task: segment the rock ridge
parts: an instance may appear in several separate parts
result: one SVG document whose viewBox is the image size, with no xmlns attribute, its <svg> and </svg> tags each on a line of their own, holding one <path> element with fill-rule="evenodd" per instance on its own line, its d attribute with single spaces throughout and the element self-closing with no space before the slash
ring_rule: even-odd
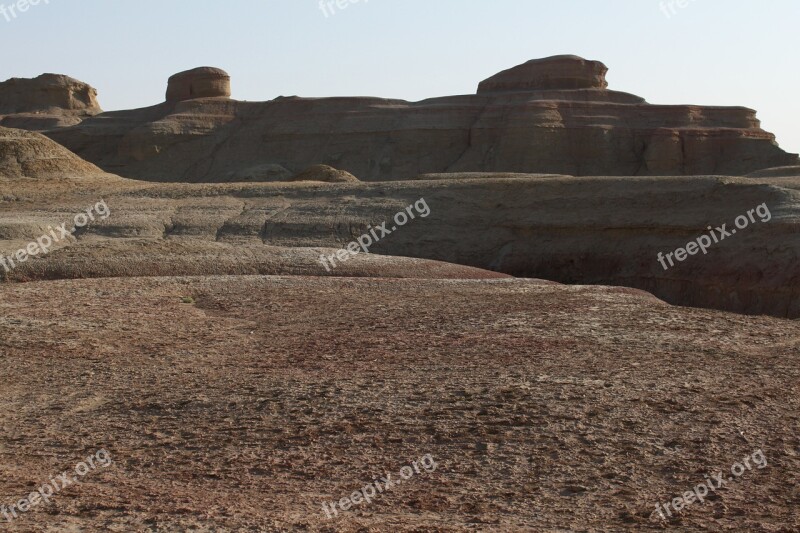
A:
<svg viewBox="0 0 800 533">
<path fill-rule="evenodd" d="M 104 170 L 130 178 L 153 181 L 221 182 L 288 179 L 314 164 L 324 164 L 349 173 L 364 181 L 404 181 L 423 174 L 485 172 L 592 176 L 747 175 L 767 168 L 800 166 L 799 156 L 782 151 L 773 134 L 763 130 L 754 110 L 744 107 L 651 104 L 639 96 L 608 89 L 605 64 L 573 56 L 556 56 L 527 62 L 497 74 L 480 83 L 478 94 L 433 98 L 417 102 L 369 97 L 304 98 L 292 97 L 263 102 L 246 102 L 230 99 L 230 78 L 224 70 L 205 66 L 170 77 L 166 102 L 149 108 L 98 114 L 78 120 L 80 124 L 52 124 L 45 134 Z M 23 120 L 15 127 L 37 129 Z"/>
</svg>

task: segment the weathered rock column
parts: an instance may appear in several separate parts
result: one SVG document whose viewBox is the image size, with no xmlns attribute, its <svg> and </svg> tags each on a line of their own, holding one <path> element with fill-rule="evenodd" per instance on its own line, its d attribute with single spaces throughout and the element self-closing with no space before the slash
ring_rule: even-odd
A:
<svg viewBox="0 0 800 533">
<path fill-rule="evenodd" d="M 223 70 L 211 67 L 200 67 L 173 75 L 169 78 L 166 98 L 168 102 L 176 102 L 198 98 L 219 97 L 229 98 L 231 94 L 230 76 Z"/>
</svg>

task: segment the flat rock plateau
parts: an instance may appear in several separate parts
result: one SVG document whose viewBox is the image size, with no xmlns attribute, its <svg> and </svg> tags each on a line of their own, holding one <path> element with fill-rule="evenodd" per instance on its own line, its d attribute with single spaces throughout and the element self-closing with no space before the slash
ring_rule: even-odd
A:
<svg viewBox="0 0 800 533">
<path fill-rule="evenodd" d="M 170 77 L 164 102 L 141 110 L 102 112 L 93 87 L 67 76 L 52 74 L 0 83 L 0 528 L 13 532 L 419 531 L 583 532 L 698 531 L 797 532 L 800 528 L 800 164 L 760 127 L 754 110 L 739 107 L 661 106 L 608 88 L 605 64 L 571 55 L 534 60 L 489 77 L 472 94 L 411 102 L 373 98 L 281 98 L 265 103 L 232 100 L 233 80 L 220 68 L 200 67 Z M 112 460 L 25 511 L 20 501 L 101 449 Z M 662 507 L 722 471 L 725 485 L 679 511 Z M 367 503 L 354 492 L 389 475 L 396 483 Z M 341 251 L 369 235 L 368 253 Z M 687 245 L 709 239 L 703 253 Z M 749 468 L 730 474 L 747 457 Z"/>
</svg>

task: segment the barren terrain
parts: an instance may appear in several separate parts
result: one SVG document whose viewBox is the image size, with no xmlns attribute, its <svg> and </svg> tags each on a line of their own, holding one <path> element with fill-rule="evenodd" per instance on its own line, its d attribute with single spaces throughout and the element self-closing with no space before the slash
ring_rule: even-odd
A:
<svg viewBox="0 0 800 533">
<path fill-rule="evenodd" d="M 640 97 L 608 89 L 605 64 L 566 55 L 530 61 L 485 79 L 475 94 L 409 102 L 376 98 L 279 98 L 266 102 L 233 101 L 230 75 L 220 68 L 200 67 L 170 76 L 165 101 L 145 108 L 103 113 L 92 85 L 54 73 L 0 83 L 0 125 L 0 144 L 0 531 L 21 532 L 535 532 L 800 532 L 800 183 L 798 157 L 782 150 L 749 107 L 650 104 Z"/>
<path fill-rule="evenodd" d="M 4 473 L 0 481 L 1 503 L 10 503 L 102 446 L 111 453 L 113 465 L 86 475 L 81 485 L 66 488 L 50 506 L 37 507 L 6 527 L 10 531 L 657 531 L 797 531 L 800 526 L 799 458 L 800 329 L 797 322 L 672 307 L 642 292 L 626 289 L 552 285 L 529 280 L 464 281 L 241 276 L 79 280 L 0 285 L 0 424 Z M 677 518 L 662 521 L 654 509 L 761 448 L 769 466 L 747 472 L 703 504 L 696 503 Z M 415 475 L 372 503 L 327 519 L 321 504 L 340 499 L 387 473 L 394 473 L 427 453 L 436 460 L 436 470 Z"/>
</svg>

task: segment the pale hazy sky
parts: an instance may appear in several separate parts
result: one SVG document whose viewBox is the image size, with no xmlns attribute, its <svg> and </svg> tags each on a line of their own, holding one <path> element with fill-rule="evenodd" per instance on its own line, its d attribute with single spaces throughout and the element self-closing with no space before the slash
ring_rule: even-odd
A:
<svg viewBox="0 0 800 533">
<path fill-rule="evenodd" d="M 12 17 L 0 16 L 0 78 L 31 77 L 47 72 L 67 74 L 97 87 L 101 105 L 107 110 L 148 106 L 162 101 L 169 75 L 196 66 L 217 66 L 231 73 L 235 99 L 268 100 L 280 95 L 320 96 L 367 95 L 417 100 L 435 96 L 473 93 L 481 79 L 532 58 L 571 53 L 608 64 L 610 88 L 640 94 L 652 103 L 674 104 L 741 105 L 757 109 L 764 128 L 777 134 L 780 145 L 791 152 L 800 152 L 800 70 L 795 55 L 800 46 L 800 3 L 796 0 L 690 0 L 667 17 L 657 0 L 339 0 L 346 8 L 325 16 L 317 0 L 48 0 Z M 7 12 L 13 0 L 0 0 Z"/>
</svg>

